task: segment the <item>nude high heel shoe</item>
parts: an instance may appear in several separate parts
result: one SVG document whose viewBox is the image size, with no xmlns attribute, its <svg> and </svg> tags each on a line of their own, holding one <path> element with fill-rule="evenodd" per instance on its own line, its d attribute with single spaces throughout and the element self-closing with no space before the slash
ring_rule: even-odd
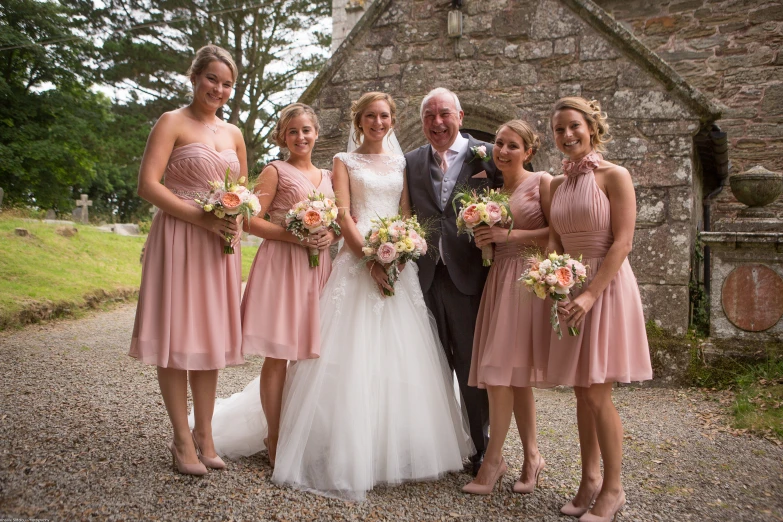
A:
<svg viewBox="0 0 783 522">
<path fill-rule="evenodd" d="M 589 511 L 579 518 L 579 522 L 611 522 L 615 521 L 617 515 L 624 507 L 626 500 L 624 491 L 622 491 L 618 497 L 610 514 L 606 516 L 598 516 L 591 513 Z"/>
<path fill-rule="evenodd" d="M 225 469 L 226 465 L 224 461 L 218 456 L 212 457 L 208 457 L 204 455 L 200 448 L 199 444 L 197 443 L 194 431 L 191 432 L 192 437 L 196 451 L 201 462 L 207 467 L 212 469 L 216 469 L 220 470 Z"/>
<path fill-rule="evenodd" d="M 472 482 L 462 487 L 462 491 L 469 494 L 488 495 L 492 492 L 497 481 L 504 475 L 507 470 L 507 466 L 503 458 L 500 463 L 500 465 L 495 470 L 491 483 L 487 485 L 480 484 Z M 486 460 L 482 465 L 486 465 Z"/>
<path fill-rule="evenodd" d="M 583 508 L 574 506 L 573 499 L 561 508 L 560 511 L 563 515 L 575 517 L 580 517 L 587 513 L 589 509 L 592 505 L 601 490 L 602 486 L 602 482 L 599 482 L 599 486 L 595 489 L 587 506 Z"/>
<path fill-rule="evenodd" d="M 512 490 L 517 493 L 525 494 L 529 494 L 533 492 L 535 488 L 538 484 L 541 471 L 545 468 L 546 464 L 545 460 L 539 456 L 539 460 L 536 467 L 533 481 L 528 483 L 522 482 L 521 480 L 517 480 L 514 484 Z"/>
<path fill-rule="evenodd" d="M 204 464 L 200 462 L 192 464 L 188 464 L 182 463 L 175 445 L 173 441 L 168 446 L 173 458 L 173 466 L 182 474 L 200 476 L 206 475 L 208 471 Z"/>
</svg>

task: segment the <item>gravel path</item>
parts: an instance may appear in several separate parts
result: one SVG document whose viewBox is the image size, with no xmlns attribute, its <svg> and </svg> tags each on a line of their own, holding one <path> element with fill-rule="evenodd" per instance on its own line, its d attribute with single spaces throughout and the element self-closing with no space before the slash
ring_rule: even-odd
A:
<svg viewBox="0 0 783 522">
<path fill-rule="evenodd" d="M 202 520 L 576 520 L 558 516 L 558 509 L 574 493 L 579 477 L 578 446 L 571 390 L 537 391 L 540 445 L 548 464 L 536 493 L 525 497 L 510 493 L 510 487 L 521 466 L 521 449 L 517 433 L 510 433 L 505 452 L 511 471 L 490 497 L 465 496 L 458 489 L 470 479 L 465 473 L 451 474 L 438 481 L 375 489 L 364 503 L 346 503 L 275 486 L 269 481 L 270 469 L 264 454 L 231 462 L 228 470 L 197 479 L 174 473 L 165 444 L 171 434 L 152 366 L 144 366 L 127 356 L 134 311 L 132 304 L 79 320 L 59 321 L 11 332 L 0 332 L 0 375 L 4 376 L 0 406 L 0 518 L 67 520 L 105 519 Z M 628 504 L 620 519 L 662 521 L 704 520 L 783 521 L 783 448 L 768 441 L 730 433 L 721 412 L 726 396 L 691 390 L 622 387 L 616 390 L 615 400 L 626 428 L 624 478 Z M 258 359 L 245 365 L 222 372 L 218 392 L 221 397 L 240 390 L 258 372 Z"/>
</svg>

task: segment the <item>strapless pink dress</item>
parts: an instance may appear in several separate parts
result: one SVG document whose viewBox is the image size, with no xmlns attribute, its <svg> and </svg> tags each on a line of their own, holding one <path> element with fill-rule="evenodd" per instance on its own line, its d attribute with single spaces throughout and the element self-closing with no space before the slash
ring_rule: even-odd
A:
<svg viewBox="0 0 783 522">
<path fill-rule="evenodd" d="M 253 262 L 242 302 L 242 351 L 246 356 L 250 354 L 286 360 L 296 360 L 318 358 L 320 353 L 320 324 L 319 302 L 320 294 L 331 272 L 332 260 L 328 250 L 322 250 L 318 267 L 309 267 L 307 248 L 291 243 L 282 241 L 265 240 L 260 247 Z M 285 214 L 298 202 L 304 199 L 315 190 L 329 197 L 334 198 L 330 171 L 323 170 L 318 188 L 299 170 L 284 161 L 275 161 L 270 164 L 278 170 L 278 187 L 274 198 L 266 212 L 270 215 L 271 222 L 285 227 Z"/>
<path fill-rule="evenodd" d="M 595 383 L 621 382 L 625 383 L 652 379 L 652 370 L 642 305 L 638 286 L 627 257 L 618 272 L 588 312 L 577 336 L 570 336 L 564 324 L 562 340 L 552 331 L 546 380 L 554 384 L 587 387 Z M 553 194 L 550 216 L 551 224 L 560 236 L 565 252 L 575 258 L 582 254 L 584 264 L 589 265 L 587 282 L 573 293 L 574 297 L 584 290 L 600 268 L 606 254 L 613 242 L 609 199 L 597 185 L 593 171 L 599 164 L 601 157 L 595 153 L 591 153 L 578 162 L 564 162 L 566 179 Z"/>
<path fill-rule="evenodd" d="M 239 248 L 234 255 L 223 255 L 223 240 L 214 233 L 159 211 L 153 220 L 146 244 L 138 304 L 129 355 L 159 367 L 189 370 L 211 370 L 242 363 L 240 310 L 241 290 L 241 254 Z M 195 206 L 194 199 L 204 197 L 209 191 L 208 181 L 223 180 L 227 168 L 238 178 L 240 166 L 236 151 L 227 149 L 219 152 L 204 144 L 194 143 L 173 149 L 165 174 L 165 184 L 175 195 Z"/>
<path fill-rule="evenodd" d="M 517 244 L 496 244 L 494 261 L 485 284 L 476 323 L 472 359 L 468 384 L 475 387 L 498 386 L 528 387 L 532 385 L 543 386 L 548 356 L 551 327 L 548 322 L 548 304 L 527 291 L 517 280 L 527 267 L 525 247 Z M 541 207 L 539 186 L 543 172 L 537 172 L 521 183 L 510 197 L 510 203 L 515 229 L 534 230 L 548 226 Z"/>
</svg>

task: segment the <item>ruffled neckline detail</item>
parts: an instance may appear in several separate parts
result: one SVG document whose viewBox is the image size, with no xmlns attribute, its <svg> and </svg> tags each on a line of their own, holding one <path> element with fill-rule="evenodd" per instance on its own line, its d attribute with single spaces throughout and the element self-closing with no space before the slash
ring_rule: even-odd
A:
<svg viewBox="0 0 783 522">
<path fill-rule="evenodd" d="M 600 154 L 594 151 L 592 151 L 580 159 L 576 161 L 565 159 L 562 162 L 564 174 L 568 177 L 576 177 L 593 171 L 600 165 L 600 161 L 604 158 Z"/>
</svg>

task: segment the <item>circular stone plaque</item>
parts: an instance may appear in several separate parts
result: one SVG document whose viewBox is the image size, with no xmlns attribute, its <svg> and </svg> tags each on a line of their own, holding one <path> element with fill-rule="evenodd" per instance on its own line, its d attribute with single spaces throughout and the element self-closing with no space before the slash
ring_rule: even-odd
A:
<svg viewBox="0 0 783 522">
<path fill-rule="evenodd" d="M 774 326 L 783 315 L 783 279 L 773 270 L 763 264 L 746 264 L 736 268 L 727 276 L 722 289 L 722 304 L 724 312 L 732 324 L 745 331 L 762 331 Z"/>
</svg>

